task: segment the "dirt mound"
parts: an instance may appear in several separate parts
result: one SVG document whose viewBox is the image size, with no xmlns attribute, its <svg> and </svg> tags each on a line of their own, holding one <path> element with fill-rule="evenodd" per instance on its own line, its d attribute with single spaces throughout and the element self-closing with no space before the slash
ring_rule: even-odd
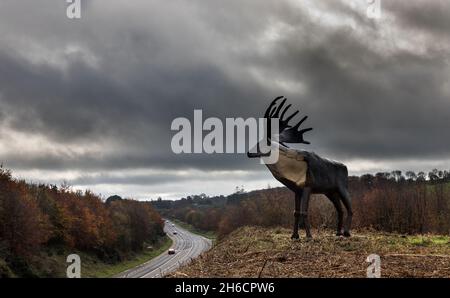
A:
<svg viewBox="0 0 450 298">
<path fill-rule="evenodd" d="M 253 227 L 245 227 L 235 231 L 216 245 L 208 252 L 171 275 L 171 277 L 343 277 L 366 277 L 368 264 L 365 259 L 371 254 L 378 254 L 381 258 L 381 277 L 450 277 L 450 237 L 431 235 L 410 236 L 382 233 L 371 231 L 355 231 L 351 238 L 335 237 L 331 231 L 314 231 L 314 238 L 308 241 L 304 238 L 294 241 L 290 239 L 290 230 L 279 228 L 268 229 Z"/>
</svg>

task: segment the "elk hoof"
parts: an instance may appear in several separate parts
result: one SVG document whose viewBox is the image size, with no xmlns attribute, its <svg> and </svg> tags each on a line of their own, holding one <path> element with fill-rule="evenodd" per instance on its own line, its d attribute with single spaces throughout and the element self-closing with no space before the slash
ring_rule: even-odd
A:
<svg viewBox="0 0 450 298">
<path fill-rule="evenodd" d="M 349 231 L 344 231 L 344 234 L 342 234 L 346 237 L 350 237 L 351 235 Z"/>
<path fill-rule="evenodd" d="M 340 237 L 338 236 L 343 236 L 343 233 L 342 232 L 338 232 L 337 231 L 336 236 Z"/>
<path fill-rule="evenodd" d="M 298 234 L 294 234 L 296 233 L 292 234 L 291 239 L 295 240 L 293 239 L 299 239 L 299 234 L 297 233 Z"/>
</svg>

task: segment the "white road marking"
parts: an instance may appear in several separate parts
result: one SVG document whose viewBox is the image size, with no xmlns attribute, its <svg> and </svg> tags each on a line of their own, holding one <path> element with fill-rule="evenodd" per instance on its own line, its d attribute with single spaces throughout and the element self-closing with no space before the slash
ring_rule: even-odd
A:
<svg viewBox="0 0 450 298">
<path fill-rule="evenodd" d="M 171 222 L 165 224 L 165 230 L 167 234 L 174 242 L 171 248 L 175 249 L 175 255 L 168 255 L 168 250 L 157 257 L 147 262 L 132 269 L 130 269 L 116 276 L 116 277 L 141 278 L 149 278 L 160 277 L 176 270 L 181 265 L 183 265 L 195 258 L 205 251 L 209 250 L 212 244 L 210 240 L 198 235 L 192 233 L 178 226 L 172 226 Z M 177 235 L 172 234 L 176 231 Z"/>
</svg>

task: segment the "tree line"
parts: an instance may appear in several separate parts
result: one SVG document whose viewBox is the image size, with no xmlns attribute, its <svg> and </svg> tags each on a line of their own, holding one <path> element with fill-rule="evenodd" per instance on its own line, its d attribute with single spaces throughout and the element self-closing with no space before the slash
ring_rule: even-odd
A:
<svg viewBox="0 0 450 298">
<path fill-rule="evenodd" d="M 450 233 L 450 171 L 442 171 L 435 169 L 428 173 L 407 171 L 404 175 L 401 171 L 386 172 L 349 177 L 349 189 L 352 197 L 354 214 L 353 227 L 358 228 L 369 228 L 381 231 L 411 234 L 422 233 L 435 233 L 446 234 Z M 276 226 L 292 227 L 293 219 L 294 198 L 292 193 L 283 187 L 247 192 L 241 189 L 232 195 L 224 197 L 191 196 L 174 202 L 166 201 L 152 202 L 160 211 L 167 215 L 189 223 L 199 229 L 215 231 L 221 237 L 242 226 L 253 225 L 269 227 Z M 330 228 L 334 229 L 336 225 L 336 216 L 334 206 L 325 198 L 320 195 L 313 195 L 310 205 L 309 216 L 313 227 L 326 229 Z"/>
<path fill-rule="evenodd" d="M 78 250 L 95 254 L 100 258 L 109 262 L 117 262 L 127 258 L 132 253 L 141 251 L 147 243 L 154 243 L 164 234 L 163 229 L 164 224 L 159 214 L 149 203 L 126 199 L 114 196 L 104 202 L 99 196 L 89 191 L 73 191 L 67 186 L 58 187 L 54 185 L 38 184 L 33 184 L 13 178 L 9 170 L 0 168 L 0 258 L 9 263 L 13 263 L 19 259 L 26 263 L 41 251 L 50 248 L 60 248 L 66 250 Z"/>
</svg>

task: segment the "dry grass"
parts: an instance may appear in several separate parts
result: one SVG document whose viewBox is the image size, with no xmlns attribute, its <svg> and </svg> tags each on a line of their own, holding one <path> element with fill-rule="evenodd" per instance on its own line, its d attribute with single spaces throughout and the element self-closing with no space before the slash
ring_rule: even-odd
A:
<svg viewBox="0 0 450 298">
<path fill-rule="evenodd" d="M 367 256 L 373 253 L 380 255 L 381 259 L 381 271 L 382 277 L 450 277 L 450 237 L 430 235 L 409 236 L 368 231 L 354 231 L 351 238 L 335 237 L 331 231 L 314 231 L 313 239 L 308 241 L 304 238 L 294 241 L 290 239 L 290 230 L 281 228 L 268 229 L 253 227 L 245 227 L 237 230 L 221 241 L 211 250 L 170 276 L 175 277 L 324 277 L 365 277 L 368 264 L 366 260 Z"/>
</svg>

